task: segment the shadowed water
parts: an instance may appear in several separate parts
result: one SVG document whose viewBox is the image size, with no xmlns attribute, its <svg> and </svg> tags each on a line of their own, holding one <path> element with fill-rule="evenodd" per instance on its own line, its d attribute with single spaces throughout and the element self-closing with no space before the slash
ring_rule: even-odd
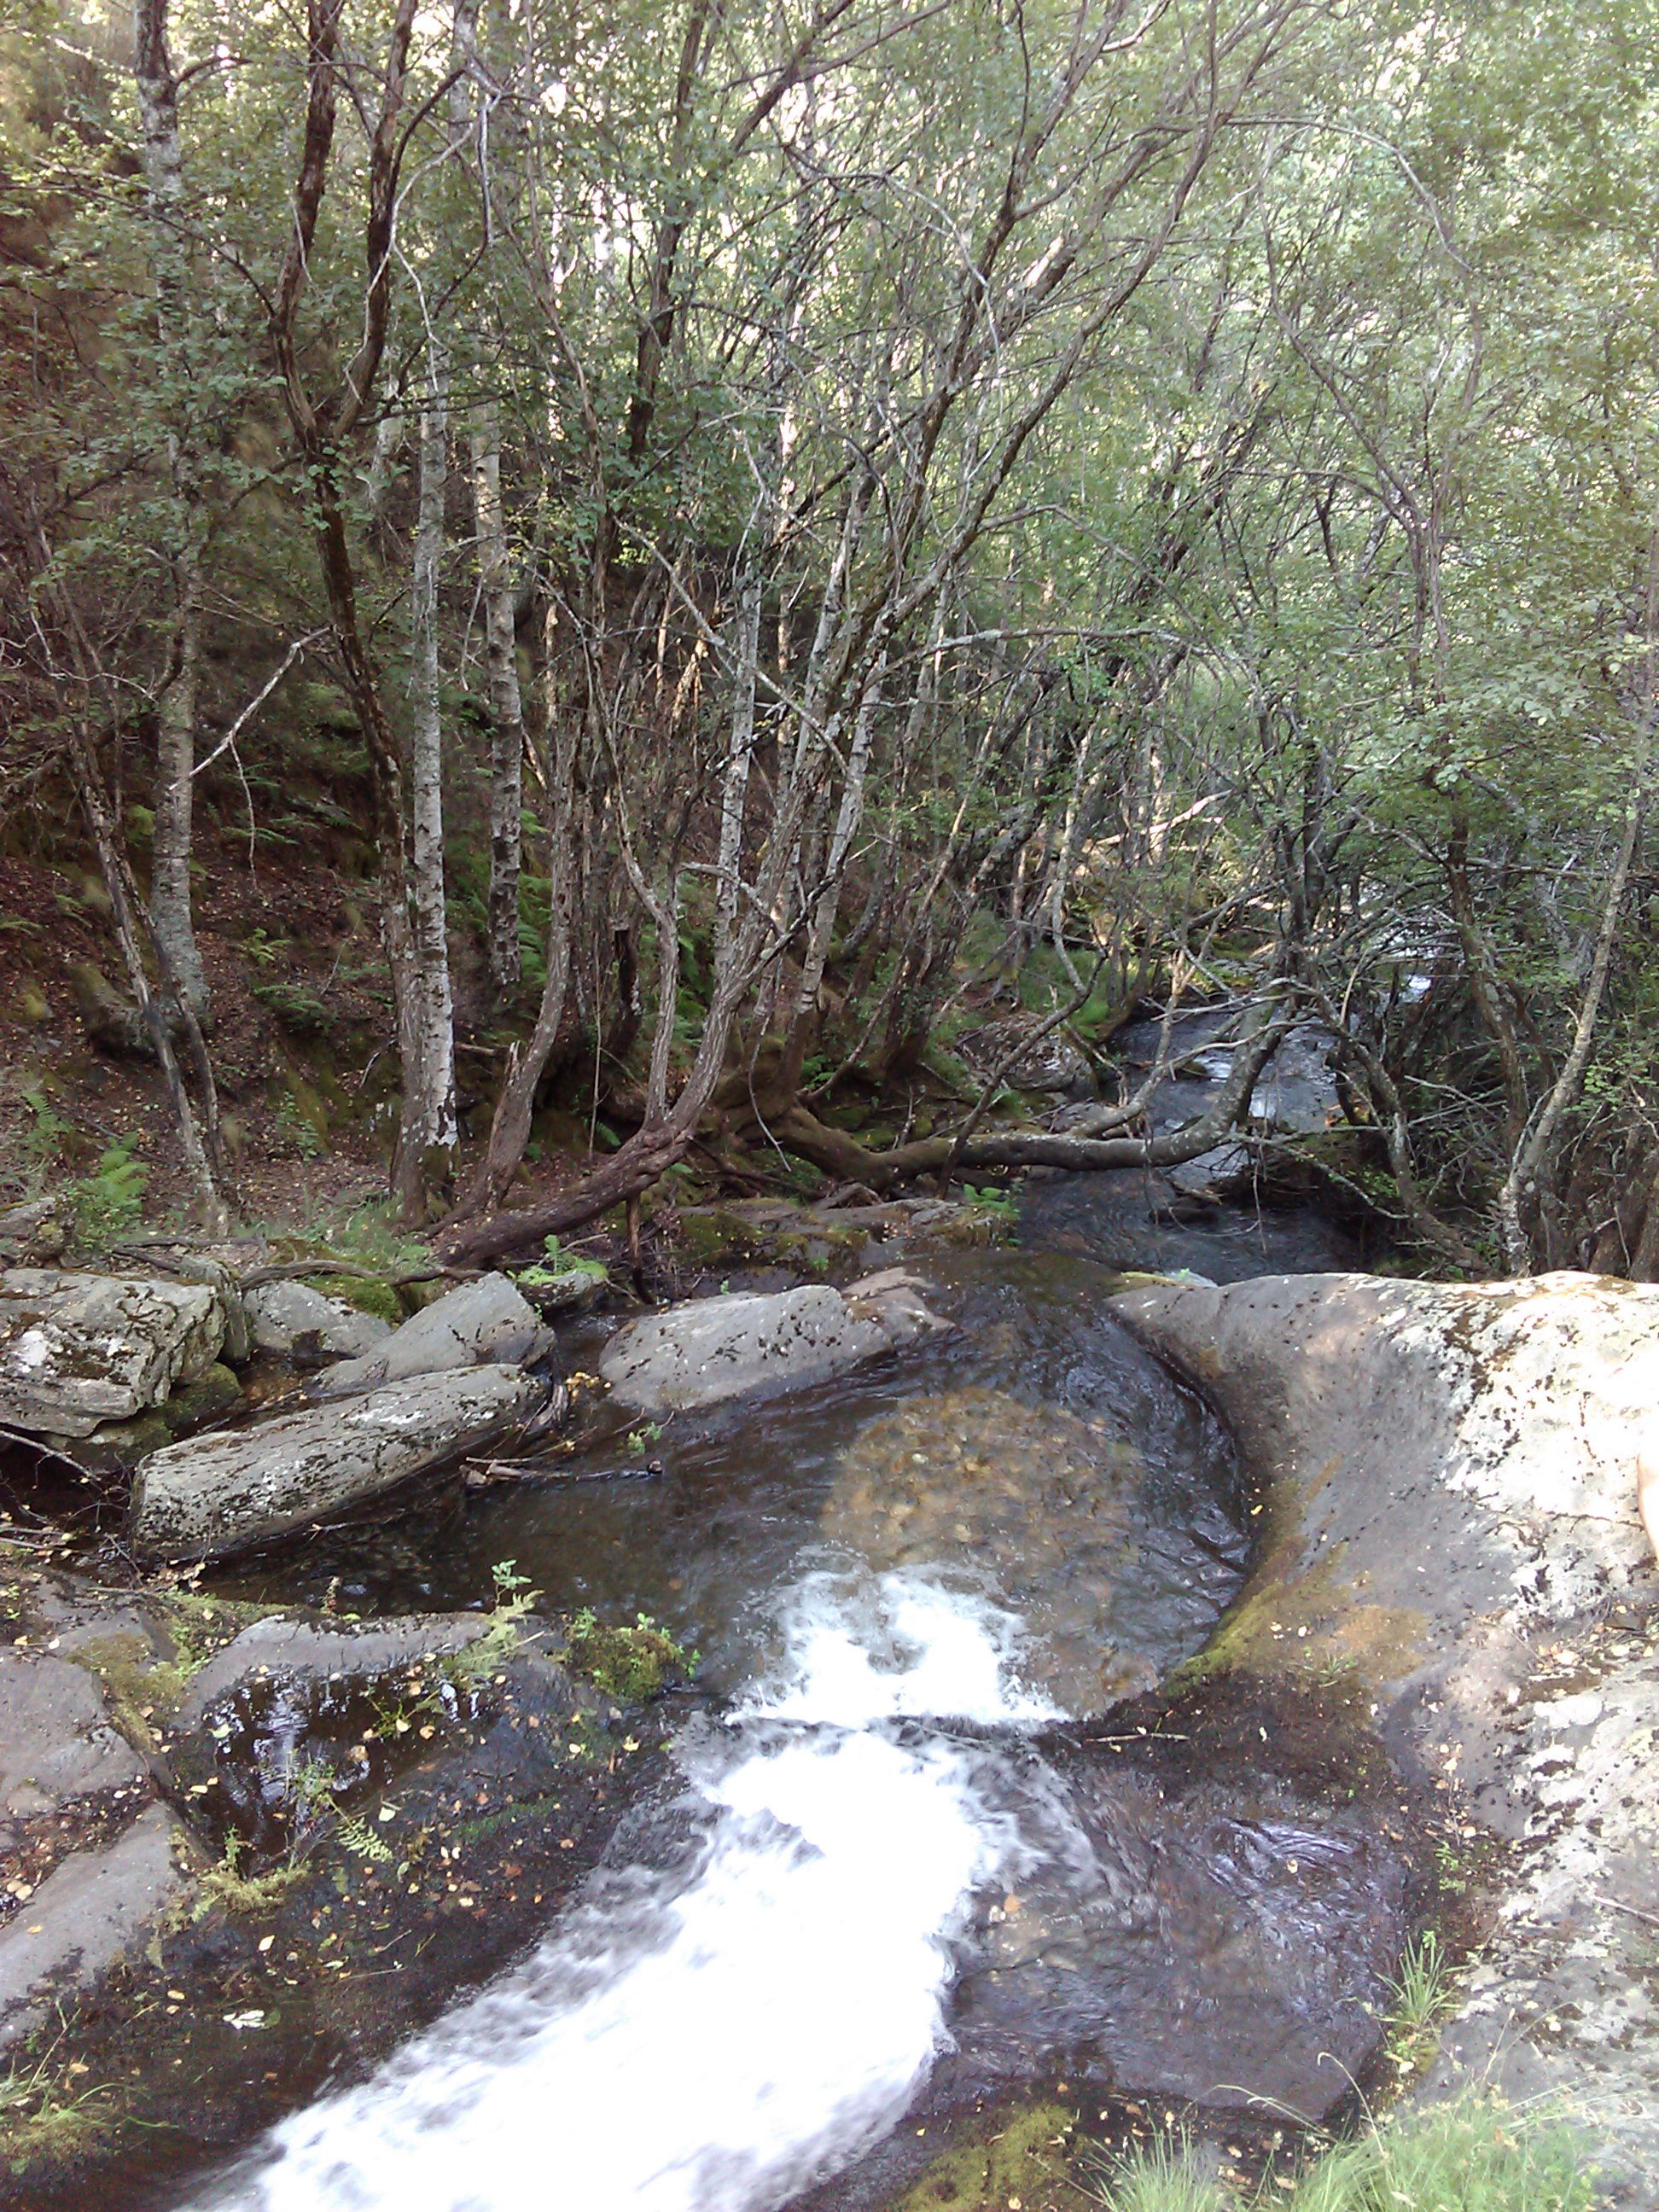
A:
<svg viewBox="0 0 1659 2212">
<path fill-rule="evenodd" d="M 705 1687 L 736 1694 L 776 1659 L 781 1599 L 806 1573 L 859 1565 L 945 1569 L 1021 1615 L 1029 1641 L 1028 1667 L 1070 1712 L 1089 1712 L 1155 1679 L 1199 1647 L 1237 1585 L 1246 1550 L 1231 1445 L 1213 1415 L 1103 1310 L 1111 1279 L 1086 1260 L 973 1252 L 927 1263 L 929 1300 L 953 1329 L 831 1384 L 672 1421 L 633 1442 L 614 1417 L 575 1454 L 547 1462 L 544 1479 L 476 1493 L 421 1553 L 362 1531 L 218 1582 L 228 1594 L 318 1601 L 337 1577 L 336 1601 L 375 1611 L 489 1602 L 494 1564 L 510 1558 L 556 1612 L 592 1606 L 606 1619 L 647 1613 L 702 1656 Z M 580 1478 L 652 1460 L 662 1472 L 605 1480 Z"/>
</svg>

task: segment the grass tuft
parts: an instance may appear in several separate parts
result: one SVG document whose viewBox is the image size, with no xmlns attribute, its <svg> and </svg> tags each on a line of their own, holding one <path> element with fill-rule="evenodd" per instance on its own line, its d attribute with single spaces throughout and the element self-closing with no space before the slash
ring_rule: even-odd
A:
<svg viewBox="0 0 1659 2212">
<path fill-rule="evenodd" d="M 1191 2142 L 1182 2135 L 1167 2135 L 1121 2159 L 1103 2173 L 1097 2200 L 1112 2212 L 1224 2212 L 1228 2202 L 1217 2182 L 1196 2161 Z"/>
<path fill-rule="evenodd" d="M 1259 2206 L 1270 2200 L 1285 2212 L 1590 2212 L 1595 2191 L 1587 2145 L 1574 2131 L 1534 2112 L 1523 2112 L 1491 2096 L 1470 2094 L 1443 2106 L 1397 2117 L 1329 2151 L 1305 2170 L 1287 2194 L 1280 2183 L 1253 2201 Z M 1089 2194 L 1109 2212 L 1228 2212 L 1237 2203 L 1195 2162 L 1190 2146 L 1180 2136 L 1168 2136 L 1109 2167 Z"/>
<path fill-rule="evenodd" d="M 1439 2024 L 1451 2008 L 1453 1996 L 1450 1966 L 1438 1936 L 1430 1928 L 1405 1950 L 1393 1989 L 1393 2001 L 1387 2017 L 1387 2051 L 1397 2071 L 1403 2075 L 1419 2072 L 1431 2057 L 1438 2039 Z"/>
</svg>

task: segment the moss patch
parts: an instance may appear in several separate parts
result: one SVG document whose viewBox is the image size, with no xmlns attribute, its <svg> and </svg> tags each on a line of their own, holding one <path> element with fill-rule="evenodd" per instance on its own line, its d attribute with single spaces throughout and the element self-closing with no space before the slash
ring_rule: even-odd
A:
<svg viewBox="0 0 1659 2212">
<path fill-rule="evenodd" d="M 396 1329 L 408 1316 L 396 1288 L 382 1279 L 319 1273 L 299 1279 L 307 1286 L 356 1310 L 380 1318 Z"/>
<path fill-rule="evenodd" d="M 564 1662 L 570 1671 L 592 1681 L 605 1694 L 624 1705 L 641 1703 L 660 1692 L 671 1680 L 684 1680 L 696 1668 L 698 1654 L 689 1653 L 644 1614 L 639 1614 L 633 1627 L 614 1627 L 599 1625 L 591 1610 L 584 1608 L 571 1621 Z"/>
<path fill-rule="evenodd" d="M 1065 2106 L 1046 2103 L 1001 2114 L 939 2156 L 896 2206 L 894 2212 L 1001 2212 L 1016 2202 L 1026 2212 L 1043 2212 L 1076 2200 L 1076 2186 L 1067 2177 L 1075 2115 Z"/>
</svg>

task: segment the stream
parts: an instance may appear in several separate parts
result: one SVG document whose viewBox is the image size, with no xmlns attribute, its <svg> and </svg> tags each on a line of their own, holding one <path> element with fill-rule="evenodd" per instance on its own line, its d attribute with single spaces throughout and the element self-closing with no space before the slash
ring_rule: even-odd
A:
<svg viewBox="0 0 1659 2212">
<path fill-rule="evenodd" d="M 930 1257 L 929 1297 L 953 1330 L 831 1386 L 672 1424 L 647 1443 L 599 1421 L 544 1480 L 482 1491 L 421 1532 L 346 1532 L 294 1558 L 222 1580 L 239 1595 L 314 1600 L 330 1585 L 362 1613 L 481 1602 L 495 1563 L 512 1559 L 553 1611 L 651 1617 L 703 1654 L 696 1692 L 665 1707 L 672 1780 L 624 1819 L 600 1865 L 528 1953 L 368 2074 L 283 2121 L 231 2170 L 173 2202 L 192 2212 L 513 2212 L 532 2202 L 588 2212 L 770 2212 L 810 2193 L 813 2205 L 882 2203 L 916 2166 L 928 2119 L 1067 2083 L 1316 2121 L 1337 2106 L 1370 2058 L 1407 1919 L 1407 1867 L 1373 1819 L 1302 1790 L 1262 1724 L 1212 1768 L 1173 1736 L 1103 1718 L 1200 1649 L 1243 1576 L 1248 1523 L 1230 1442 L 1211 1414 L 1103 1312 L 1113 1277 L 1045 1223 L 1040 1188 L 1025 1232 L 1051 1249 Z M 1093 1178 L 1096 1236 L 1109 1242 L 1115 1195 Z"/>
<path fill-rule="evenodd" d="M 914 2120 L 1067 2081 L 1312 2121 L 1334 2108 L 1372 2054 L 1407 1914 L 1407 1869 L 1370 1820 L 1301 1797 L 1267 1746 L 1218 1779 L 1166 1741 L 1118 1734 L 1097 1718 L 1200 1649 L 1243 1575 L 1249 1540 L 1231 1446 L 1206 1407 L 1103 1312 L 1114 1277 L 1077 1243 L 1109 1245 L 1132 1198 L 1097 1176 L 1085 1188 L 1036 1188 L 1020 1252 L 970 1252 L 927 1260 L 929 1295 L 952 1333 L 811 1393 L 681 1419 L 647 1441 L 600 1420 L 540 1479 L 481 1492 L 414 1533 L 351 1532 L 222 1585 L 253 1597 L 317 1598 L 329 1585 L 362 1613 L 483 1602 L 495 1562 L 514 1561 L 552 1609 L 652 1618 L 704 1655 L 696 1692 L 670 1709 L 672 1787 L 626 1818 L 604 1861 L 532 1949 L 370 2073 L 284 2120 L 234 2168 L 176 2203 L 196 2212 L 514 2212 L 532 2201 L 599 2212 L 769 2212 L 810 2193 L 813 2205 L 879 2203 L 918 2164 Z"/>
</svg>

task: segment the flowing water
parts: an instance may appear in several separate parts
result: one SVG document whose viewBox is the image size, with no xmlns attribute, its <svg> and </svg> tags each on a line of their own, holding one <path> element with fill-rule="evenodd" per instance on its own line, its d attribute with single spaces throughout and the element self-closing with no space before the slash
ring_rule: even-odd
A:
<svg viewBox="0 0 1659 2212">
<path fill-rule="evenodd" d="M 611 1854 L 530 1954 L 362 2080 L 283 2122 L 235 2171 L 185 2202 L 203 2212 L 520 2212 L 532 2203 L 591 2212 L 769 2212 L 848 2173 L 920 2109 L 950 2111 L 1057 2081 L 1320 2117 L 1367 2061 L 1404 1923 L 1405 1869 L 1364 1817 L 1306 1802 L 1275 1774 L 1265 1727 L 1224 1778 L 1182 1769 L 1175 1747 L 1091 1719 L 1198 1649 L 1240 1580 L 1247 1546 L 1230 1445 L 1207 1412 L 1101 1313 L 1109 1279 L 1082 1259 L 972 1255 L 927 1270 L 953 1332 L 860 1377 L 633 1440 L 601 1430 L 545 1480 L 472 1497 L 462 1519 L 392 1551 L 360 1534 L 241 1588 L 291 1595 L 325 1575 L 365 1608 L 478 1599 L 493 1562 L 514 1557 L 557 1610 L 646 1611 L 705 1650 L 705 1670 L 672 1736 L 676 1786 L 617 1832 Z M 647 1478 L 577 1480 L 651 1450 L 663 1467 Z"/>
<path fill-rule="evenodd" d="M 826 1574 L 797 1586 L 785 1625 L 788 1655 L 776 1679 L 682 1743 L 690 1834 L 670 1864 L 604 1876 L 532 1958 L 404 2051 L 367 2082 L 283 2124 L 253 2169 L 201 2203 L 269 2212 L 516 2212 L 556 2160 L 557 2185 L 544 2200 L 600 2212 L 760 2212 L 860 2154 L 899 2118 L 942 2043 L 954 1952 L 981 1892 L 1024 1874 L 1031 1852 L 986 1778 L 998 1756 L 933 1724 L 948 1715 L 989 1727 L 1032 1726 L 1053 1711 L 1018 1680 L 1017 1623 L 984 1601 L 897 1574 L 859 1584 Z"/>
</svg>

